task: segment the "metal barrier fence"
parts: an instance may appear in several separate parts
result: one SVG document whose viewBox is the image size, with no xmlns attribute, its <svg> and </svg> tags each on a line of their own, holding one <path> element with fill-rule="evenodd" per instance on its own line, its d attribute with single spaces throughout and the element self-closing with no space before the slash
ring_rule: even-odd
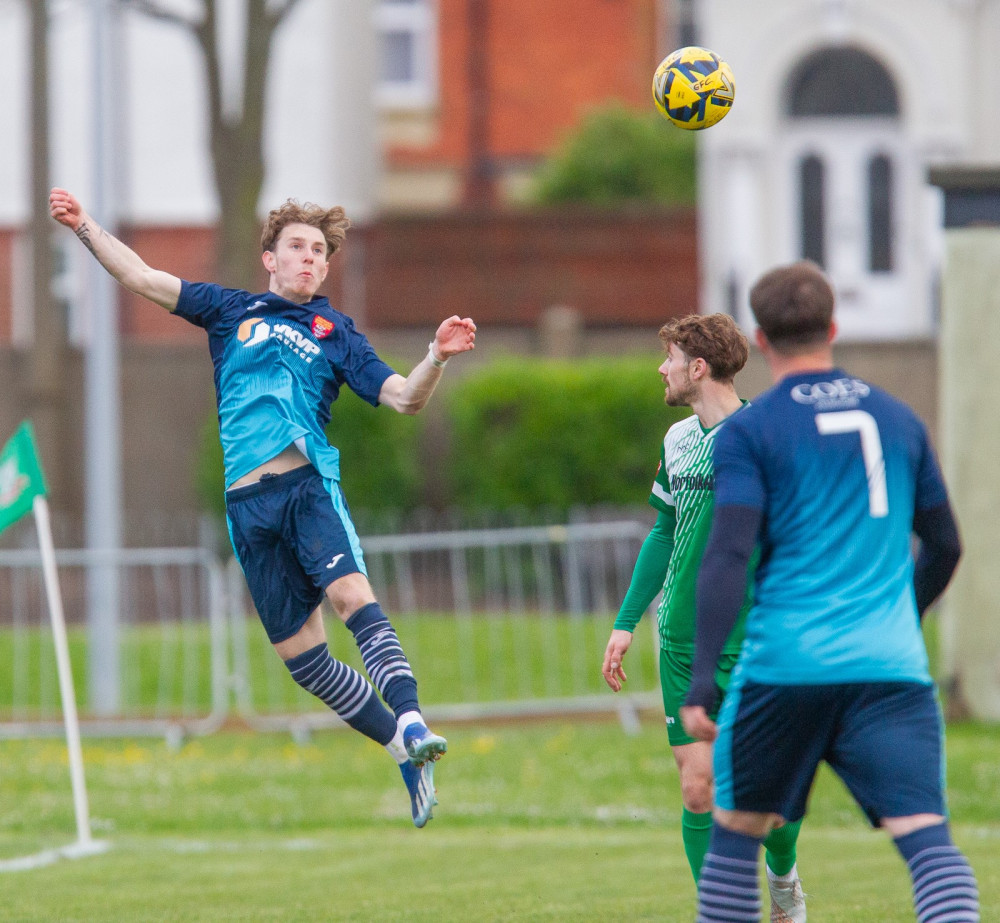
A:
<svg viewBox="0 0 1000 923">
<path fill-rule="evenodd" d="M 418 679 L 423 710 L 435 721 L 616 710 L 627 728 L 637 725 L 637 709 L 658 704 L 657 643 L 638 643 L 629 664 L 630 692 L 613 696 L 604 685 L 599 668 L 615 613 L 628 586 L 635 558 L 649 528 L 637 521 L 497 529 L 467 530 L 369 537 L 363 543 L 369 576 L 379 600 L 395 626 Z M 337 717 L 295 686 L 269 645 L 250 604 L 241 572 L 234 561 L 229 572 L 235 691 L 239 713 L 255 728 L 287 728 L 297 733 L 338 723 Z M 328 618 L 329 645 L 334 656 L 363 669 L 351 635 Z M 647 619 L 654 640 L 653 619 Z"/>
<path fill-rule="evenodd" d="M 396 628 L 418 680 L 423 709 L 434 721 L 617 710 L 626 729 L 637 725 L 637 710 L 659 703 L 654 619 L 649 618 L 650 642 L 636 643 L 629 665 L 629 693 L 612 695 L 598 672 L 615 611 L 628 586 L 633 564 L 648 528 L 637 521 L 375 536 L 362 542 L 370 578 L 377 595 Z M 111 552 L 59 551 L 57 557 L 83 734 L 161 734 L 171 739 L 215 730 L 234 711 L 253 728 L 287 730 L 296 735 L 341 723 L 335 715 L 294 683 L 271 647 L 250 602 L 241 570 L 234 559 L 224 566 L 205 548 L 160 548 Z M 0 737 L 63 734 L 55 656 L 37 550 L 0 551 Z M 96 638 L 87 618 L 87 573 L 109 568 L 120 589 L 120 615 L 112 655 L 120 671 L 120 700 L 112 712 L 90 707 Z M 363 671 L 353 638 L 332 616 L 327 621 L 331 653 Z"/>
<path fill-rule="evenodd" d="M 219 727 L 228 710 L 228 661 L 224 569 L 210 552 L 196 548 L 156 548 L 107 551 L 71 550 L 57 551 L 56 560 L 68 631 L 82 731 L 90 735 L 161 734 L 171 739 L 185 733 L 207 733 Z M 0 551 L 0 682 L 0 737 L 57 735 L 64 733 L 53 642 L 43 584 L 40 553 L 35 550 Z M 109 650 L 102 650 L 100 660 L 94 660 L 95 645 L 107 645 L 109 639 L 94 639 L 87 617 L 88 573 L 114 581 L 118 588 L 119 612 Z M 118 673 L 118 701 L 111 709 L 91 703 L 95 665 L 111 663 Z"/>
</svg>

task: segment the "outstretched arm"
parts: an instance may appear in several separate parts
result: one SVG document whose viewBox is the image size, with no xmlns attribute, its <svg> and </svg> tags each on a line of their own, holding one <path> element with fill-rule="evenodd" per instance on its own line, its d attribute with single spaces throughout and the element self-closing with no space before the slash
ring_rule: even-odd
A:
<svg viewBox="0 0 1000 923">
<path fill-rule="evenodd" d="M 181 280 L 171 274 L 150 268 L 136 253 L 105 230 L 85 212 L 76 197 L 62 188 L 52 188 L 49 199 L 50 213 L 55 220 L 71 229 L 105 269 L 124 287 L 171 311 L 176 308 L 181 290 Z"/>
<path fill-rule="evenodd" d="M 395 374 L 386 379 L 379 394 L 379 402 L 385 404 L 402 413 L 411 415 L 419 412 L 426 404 L 440 379 L 444 365 L 451 357 L 474 348 L 476 327 L 471 319 L 454 316 L 445 320 L 439 327 L 429 347 L 428 355 L 418 363 L 407 377 Z"/>
</svg>

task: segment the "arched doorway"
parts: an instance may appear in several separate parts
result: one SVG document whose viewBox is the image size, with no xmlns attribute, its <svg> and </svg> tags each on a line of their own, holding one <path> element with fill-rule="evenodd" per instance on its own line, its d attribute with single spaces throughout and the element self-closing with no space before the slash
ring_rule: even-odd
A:
<svg viewBox="0 0 1000 923">
<path fill-rule="evenodd" d="M 924 229 L 915 203 L 921 183 L 916 159 L 906 142 L 896 84 L 888 69 L 863 48 L 836 45 L 811 52 L 791 70 L 783 92 L 784 122 L 779 160 L 783 248 L 791 259 L 810 258 L 825 268 L 837 286 L 839 301 L 838 319 L 843 334 L 850 338 L 904 337 L 926 332 L 926 312 L 913 303 L 913 238 Z"/>
</svg>

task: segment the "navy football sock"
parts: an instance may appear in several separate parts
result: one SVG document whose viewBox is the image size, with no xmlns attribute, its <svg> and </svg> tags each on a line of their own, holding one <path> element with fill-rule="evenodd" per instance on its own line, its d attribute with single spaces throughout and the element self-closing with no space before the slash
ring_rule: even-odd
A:
<svg viewBox="0 0 1000 923">
<path fill-rule="evenodd" d="M 354 636 L 370 678 L 397 718 L 407 711 L 419 711 L 416 680 L 393 627 L 377 602 L 373 602 L 359 609 L 344 623 Z"/>
<path fill-rule="evenodd" d="M 319 698 L 351 727 L 384 746 L 392 740 L 397 731 L 395 719 L 382 704 L 371 685 L 359 672 L 330 656 L 327 643 L 322 643 L 284 662 L 293 678 L 302 687 Z"/>
<path fill-rule="evenodd" d="M 976 923 L 980 919 L 977 883 L 973 872 L 966 859 L 952 842 L 947 822 L 916 830 L 893 841 L 907 863 L 912 879 L 915 909 L 919 923 L 932 923 L 937 920 L 952 923 Z"/>
<path fill-rule="evenodd" d="M 761 839 L 728 830 L 715 822 L 707 854 L 702 865 L 698 883 L 698 923 L 755 923 L 760 920 L 761 906 L 758 878 L 758 861 Z"/>
</svg>

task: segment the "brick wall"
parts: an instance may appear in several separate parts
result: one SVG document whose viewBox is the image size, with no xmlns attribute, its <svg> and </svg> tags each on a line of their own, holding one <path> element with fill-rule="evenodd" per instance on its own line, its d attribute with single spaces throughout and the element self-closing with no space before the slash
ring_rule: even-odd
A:
<svg viewBox="0 0 1000 923">
<path fill-rule="evenodd" d="M 669 316 L 697 311 L 696 225 L 693 211 L 625 213 L 592 211 L 566 212 L 453 213 L 412 219 L 404 216 L 384 218 L 366 232 L 366 326 L 379 329 L 435 324 L 450 314 L 470 315 L 480 324 L 503 326 L 534 326 L 545 309 L 559 304 L 575 308 L 589 327 L 661 325 Z"/>
<path fill-rule="evenodd" d="M 469 29 L 470 0 L 439 0 L 439 104 L 427 117 L 432 125 L 426 140 L 390 143 L 386 158 L 389 169 L 448 166 L 461 170 L 468 166 L 471 123 L 476 116 L 484 118 L 486 152 L 497 166 L 505 160 L 534 159 L 550 151 L 590 108 L 613 99 L 635 107 L 648 107 L 650 78 L 662 52 L 660 35 L 664 28 L 656 0 L 477 0 L 485 6 L 485 27 L 473 42 Z M 472 68 L 478 69 L 479 93 L 473 83 Z"/>
<path fill-rule="evenodd" d="M 587 327 L 656 327 L 670 316 L 697 311 L 696 224 L 694 210 L 621 212 L 560 210 L 521 212 L 456 212 L 417 216 L 385 216 L 372 225 L 351 230 L 343 252 L 334 258 L 324 290 L 335 304 L 355 313 L 366 330 L 435 326 L 451 314 L 470 315 L 480 324 L 502 327 L 534 327 L 545 310 L 556 305 L 574 307 Z M 208 228 L 124 228 L 120 236 L 152 266 L 191 280 L 212 280 L 213 233 Z M 120 328 L 124 339 L 142 343 L 203 345 L 204 332 L 139 297 L 120 289 Z M 5 238 L 0 234 L 0 343 L 9 342 L 9 272 L 5 272 Z M 348 261 L 359 262 L 364 271 L 363 302 L 359 307 L 345 287 Z M 262 270 L 256 284 L 264 291 L 268 280 Z"/>
</svg>

